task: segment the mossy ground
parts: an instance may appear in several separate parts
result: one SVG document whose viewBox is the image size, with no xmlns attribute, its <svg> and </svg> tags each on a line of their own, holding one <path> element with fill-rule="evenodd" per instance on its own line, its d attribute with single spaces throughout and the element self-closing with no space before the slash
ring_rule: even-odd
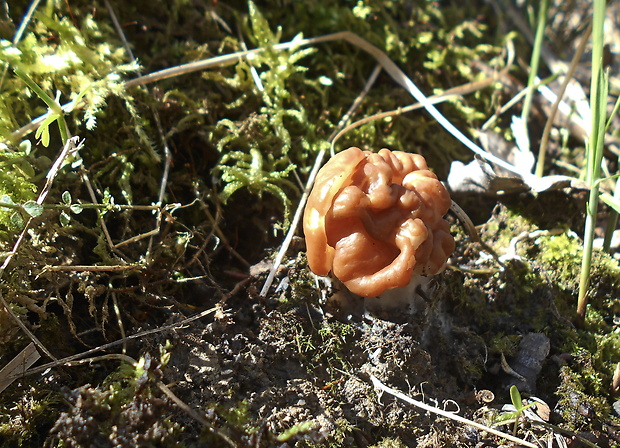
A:
<svg viewBox="0 0 620 448">
<path fill-rule="evenodd" d="M 446 271 L 434 279 L 433 292 L 413 316 L 397 310 L 371 316 L 359 308 L 337 309 L 323 296 L 331 293 L 308 272 L 301 238 L 294 241 L 267 297 L 258 294 L 318 152 L 329 147 L 328 138 L 360 92 L 377 61 L 348 43 L 334 42 L 283 52 L 267 51 L 259 57 L 125 91 L 120 81 L 137 76 L 103 2 L 49 1 L 38 8 L 19 49 L 24 56 L 18 61 L 14 47 L 4 40 L 0 53 L 9 63 L 19 65 L 52 96 L 58 89 L 61 103 L 84 93 L 84 105 L 67 115 L 70 131 L 86 141 L 80 153 L 66 160 L 28 234 L 2 275 L 1 293 L 27 327 L 56 358 L 64 358 L 144 330 L 160 328 L 212 307 L 216 309 L 200 320 L 124 342 L 92 356 L 107 355 L 89 363 L 59 366 L 17 381 L 0 394 L 0 446 L 216 446 L 400 447 L 479 446 L 485 434 L 412 407 L 373 389 L 370 376 L 439 408 L 458 406 L 462 415 L 489 425 L 510 400 L 507 389 L 514 379 L 504 366 L 517 363 L 525 336 L 542 333 L 551 348 L 534 379 L 536 394 L 551 407 L 551 423 L 594 439 L 602 446 L 618 444 L 617 391 L 610 390 L 620 355 L 619 325 L 620 269 L 612 256 L 596 253 L 590 287 L 590 306 L 584 330 L 573 326 L 579 272 L 584 193 L 568 190 L 489 197 L 472 193 L 456 198 L 479 226 L 484 246 L 469 240 L 456 220 L 457 250 Z M 484 78 L 483 72 L 503 67 L 506 19 L 486 2 L 381 1 L 365 0 L 347 2 L 263 0 L 252 6 L 245 2 L 166 0 L 155 7 L 151 1 L 110 2 L 143 73 L 242 50 L 242 38 L 250 48 L 345 30 L 353 31 L 381 49 L 427 94 Z M 6 258 L 28 213 L 23 205 L 36 198 L 62 142 L 51 124 L 49 147 L 30 134 L 1 147 L 0 196 L 0 244 Z M 471 154 L 421 111 L 363 125 L 345 135 L 338 147 L 389 148 L 422 153 L 441 179 L 445 179 L 454 160 L 471 160 Z M 443 114 L 463 132 L 475 131 L 511 93 L 497 85 L 440 105 Z M 45 110 L 44 105 L 8 71 L 1 88 L 0 134 L 5 138 Z M 383 73 L 362 103 L 354 119 L 405 106 L 412 101 Z M 2 307 L 0 313 L 0 365 L 5 365 L 30 341 Z M 0 23 L 0 37 L 18 25 L 30 2 L 14 1 Z M 551 150 L 574 163 L 584 148 L 570 139 L 571 150 L 557 143 Z M 499 118 L 492 130 L 510 138 L 509 119 Z M 529 54 L 527 41 L 515 34 L 518 54 Z M 523 422 L 518 435 L 545 431 Z M 494 392 L 491 403 L 477 398 L 483 389 Z M 43 64 L 58 53 L 65 65 Z M 188 408 L 164 394 L 165 384 Z M 157 208 L 163 183 L 166 209 Z M 516 68 L 512 74 L 516 83 L 527 76 Z M 553 36 L 565 35 L 554 21 Z"/>
</svg>

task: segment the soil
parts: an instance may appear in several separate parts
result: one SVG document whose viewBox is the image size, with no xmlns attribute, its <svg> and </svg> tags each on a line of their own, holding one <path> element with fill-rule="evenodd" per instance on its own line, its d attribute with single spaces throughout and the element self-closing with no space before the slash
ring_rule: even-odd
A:
<svg viewBox="0 0 620 448">
<path fill-rule="evenodd" d="M 510 404 L 509 387 L 515 384 L 525 397 L 538 397 L 537 415 L 545 415 L 545 421 L 565 427 L 565 413 L 578 411 L 576 427 L 588 427 L 587 431 L 566 431 L 564 439 L 572 446 L 583 446 L 577 436 L 596 443 L 599 447 L 617 444 L 616 418 L 586 405 L 581 394 L 568 402 L 559 395 L 568 385 L 570 369 L 580 370 L 583 355 L 564 352 L 567 342 L 578 333 L 573 325 L 557 308 L 558 288 L 544 277 L 546 268 L 515 255 L 510 259 L 482 261 L 482 247 L 462 237 L 448 270 L 434 278 L 431 286 L 415 302 L 415 313 L 402 308 L 367 312 L 360 297 L 322 302 L 316 290 L 309 286 L 303 251 L 281 269 L 276 282 L 286 286 L 264 298 L 257 294 L 266 275 L 259 275 L 225 302 L 213 303 L 218 311 L 199 321 L 140 341 L 143 347 L 171 344 L 169 364 L 158 374 L 180 399 L 193 409 L 206 409 L 207 426 L 198 425 L 169 403 L 165 413 L 185 427 L 180 439 L 187 445 L 236 446 L 485 446 L 501 443 L 501 439 L 475 428 L 426 412 L 373 387 L 371 376 L 417 400 L 488 425 L 498 420 L 503 408 Z M 505 206 L 497 206 L 481 234 L 482 240 L 499 251 L 507 248 L 500 243 L 498 227 L 508 226 L 513 218 Z M 54 427 L 62 440 L 91 429 L 83 426 L 82 410 L 75 406 L 70 414 L 63 414 Z M 558 432 L 523 421 L 519 433 L 550 441 Z M 136 414 L 135 430 L 143 430 L 145 415 Z M 98 389 L 78 389 L 69 393 L 100 394 Z M 173 314 L 168 323 L 181 320 L 183 315 Z M 490 270 L 481 272 L 481 262 Z M 261 272 L 261 265 L 251 271 Z"/>
</svg>

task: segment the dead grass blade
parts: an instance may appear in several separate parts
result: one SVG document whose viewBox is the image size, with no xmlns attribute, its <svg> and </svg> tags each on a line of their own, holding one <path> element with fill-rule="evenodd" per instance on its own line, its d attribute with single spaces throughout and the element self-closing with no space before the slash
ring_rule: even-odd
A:
<svg viewBox="0 0 620 448">
<path fill-rule="evenodd" d="M 312 38 L 298 39 L 272 46 L 274 51 L 303 47 L 323 43 L 337 41 L 345 41 L 363 50 L 372 56 L 385 70 L 395 82 L 407 90 L 427 111 L 439 124 L 468 148 L 488 161 L 523 177 L 532 176 L 532 173 L 522 173 L 511 164 L 487 152 L 474 143 L 443 116 L 435 107 L 432 102 L 411 80 L 384 52 L 356 34 L 349 31 L 344 31 Z M 263 52 L 263 47 L 251 50 L 243 51 L 185 64 L 156 72 L 127 81 L 124 85 L 127 89 L 194 72 L 234 64 L 242 58 L 250 58 L 254 55 Z M 36 119 L 13 133 L 12 138 L 17 140 L 35 129 L 47 116 L 47 114 Z"/>
<path fill-rule="evenodd" d="M 293 238 L 303 213 L 304 208 L 313 185 L 326 153 L 326 150 L 321 150 L 317 155 L 305 189 L 300 200 L 286 236 L 277 254 L 272 267 L 264 284 L 260 292 L 260 296 L 265 297 L 267 294 L 275 277 L 276 273 Z M 376 66 L 367 81 L 362 91 L 355 100 L 347 112 L 342 118 L 338 124 L 337 128 L 328 139 L 328 142 L 336 138 L 339 134 L 339 130 L 343 128 L 362 102 L 363 98 L 367 95 L 378 76 L 381 70 L 381 66 Z"/>
<path fill-rule="evenodd" d="M 0 371 L 0 393 L 10 385 L 16 378 L 20 377 L 40 358 L 40 354 L 36 349 L 34 343 L 30 343 Z"/>
<path fill-rule="evenodd" d="M 97 358 L 87 358 L 92 354 L 107 350 L 117 346 L 122 345 L 131 340 L 143 338 L 145 336 L 170 330 L 182 327 L 196 320 L 198 320 L 217 311 L 217 306 L 203 311 L 180 321 L 165 326 L 147 330 L 133 334 L 121 339 L 90 349 L 89 350 L 47 363 L 30 369 L 19 375 L 7 375 L 7 378 L 14 379 L 23 376 L 31 375 L 43 372 L 48 369 L 68 365 L 76 365 L 74 363 L 78 361 L 83 363 Z M 110 354 L 104 356 L 127 356 L 120 354 Z"/>
<path fill-rule="evenodd" d="M 511 435 L 457 415 L 429 405 L 425 403 L 415 400 L 404 394 L 386 386 L 380 382 L 377 378 L 371 375 L 371 380 L 375 388 L 387 393 L 399 399 L 426 411 L 433 413 L 460 423 L 468 425 L 503 438 L 515 443 L 532 448 L 538 448 L 538 445 L 524 440 Z"/>
</svg>

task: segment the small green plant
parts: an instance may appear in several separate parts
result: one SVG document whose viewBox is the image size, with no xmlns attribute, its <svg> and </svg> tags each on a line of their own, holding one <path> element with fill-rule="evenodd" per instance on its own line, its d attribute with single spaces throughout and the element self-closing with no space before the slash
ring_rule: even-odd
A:
<svg viewBox="0 0 620 448">
<path fill-rule="evenodd" d="M 35 173 L 31 160 L 31 147 L 29 142 L 24 142 L 17 151 L 11 151 L 7 146 L 0 143 L 0 240 L 6 240 L 6 232 L 20 229 L 23 224 L 24 213 L 34 217 L 38 211 L 38 207 L 33 206 L 37 188 L 32 179 Z"/>
<path fill-rule="evenodd" d="M 66 144 L 69 138 L 68 128 L 65 119 L 65 113 L 58 101 L 60 96 L 59 91 L 54 100 L 35 82 L 20 68 L 16 67 L 13 70 L 16 75 L 23 80 L 26 85 L 41 99 L 45 102 L 49 109 L 47 118 L 40 124 L 34 136 L 40 140 L 44 147 L 48 147 L 50 142 L 50 135 L 49 128 L 54 122 L 58 122 L 58 127 L 60 132 L 62 144 Z"/>
<path fill-rule="evenodd" d="M 515 407 L 514 416 L 515 421 L 513 429 L 513 435 L 516 435 L 517 430 L 520 417 L 526 409 L 534 405 L 534 403 L 531 403 L 525 406 L 523 404 L 522 398 L 520 393 L 518 389 L 515 385 L 511 385 L 510 392 L 511 401 L 514 407 Z"/>
<path fill-rule="evenodd" d="M 536 403 L 531 403 L 527 405 L 523 405 L 523 401 L 520 393 L 518 389 L 515 385 L 512 385 L 510 389 L 510 394 L 511 402 L 515 410 L 505 413 L 501 415 L 498 421 L 503 422 L 514 419 L 513 434 L 516 436 L 517 431 L 520 419 L 524 411 Z"/>
<path fill-rule="evenodd" d="M 306 421 L 297 424 L 279 434 L 275 439 L 279 442 L 286 442 L 290 440 L 299 435 L 306 433 L 314 427 L 316 423 L 312 421 Z"/>
<path fill-rule="evenodd" d="M 70 214 L 66 212 L 68 211 L 74 214 L 78 214 L 82 212 L 84 207 L 80 204 L 72 203 L 72 198 L 70 192 L 66 191 L 62 193 L 62 200 L 64 204 L 69 209 L 61 211 L 60 217 L 60 221 L 61 225 L 66 226 L 70 224 L 71 218 Z"/>
</svg>

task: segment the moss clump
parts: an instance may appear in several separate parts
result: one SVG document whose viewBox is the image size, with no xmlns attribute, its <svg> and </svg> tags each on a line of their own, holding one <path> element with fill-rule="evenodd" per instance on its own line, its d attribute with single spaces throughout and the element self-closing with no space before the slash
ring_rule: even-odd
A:
<svg viewBox="0 0 620 448">
<path fill-rule="evenodd" d="M 0 448 L 34 446 L 43 446 L 47 433 L 53 424 L 61 407 L 62 399 L 58 393 L 32 385 L 28 382 L 16 382 L 14 386 L 4 391 L 0 405 Z"/>
<path fill-rule="evenodd" d="M 575 236 L 564 233 L 565 234 L 541 237 L 536 241 L 539 253 L 539 259 L 544 265 L 551 281 L 563 288 L 573 291 L 577 289 L 578 285 L 580 264 L 582 256 L 582 247 L 581 243 Z"/>
<path fill-rule="evenodd" d="M 538 259 L 544 264 L 551 280 L 563 288 L 569 290 L 577 290 L 578 286 L 582 255 L 582 243 L 575 235 L 567 232 L 560 235 L 542 236 L 535 241 L 538 249 Z M 620 276 L 620 265 L 609 254 L 596 250 L 593 254 L 591 277 L 591 287 L 589 293 L 590 300 L 596 300 L 608 295 L 616 295 L 620 292 L 620 288 L 615 286 Z"/>
<path fill-rule="evenodd" d="M 243 441 L 249 444 L 259 434 L 260 426 L 257 422 L 252 420 L 249 410 L 249 406 L 247 400 L 243 400 L 235 406 L 226 406 L 218 403 L 212 404 L 206 412 L 206 415 L 212 426 L 202 428 L 201 442 L 213 446 L 220 446 L 224 440 L 232 436 L 236 440 Z"/>
<path fill-rule="evenodd" d="M 320 338 L 320 342 L 317 346 L 317 351 L 315 355 L 315 362 L 320 359 L 324 362 L 326 361 L 328 366 L 330 366 L 330 370 L 334 369 L 342 369 L 346 371 L 350 369 L 347 359 L 347 355 L 344 351 L 348 341 L 356 334 L 357 330 L 353 325 L 344 323 L 337 321 L 332 321 L 328 322 L 324 322 L 324 325 L 318 329 L 318 334 Z M 334 370 L 330 372 L 333 376 L 338 376 Z"/>
<path fill-rule="evenodd" d="M 505 273 L 495 274 L 506 282 L 492 286 L 491 290 L 502 299 L 501 310 L 510 312 L 510 323 L 521 322 L 515 331 L 541 331 L 551 336 L 552 352 L 572 355 L 570 361 L 559 370 L 559 377 L 551 380 L 559 398 L 558 409 L 569 427 L 576 430 L 594 431 L 600 428 L 601 422 L 615 419 L 610 412 L 609 389 L 616 364 L 620 361 L 620 340 L 614 320 L 619 310 L 617 299 L 620 295 L 620 269 L 617 262 L 605 253 L 595 252 L 589 293 L 590 301 L 586 318 L 586 330 L 578 331 L 566 321 L 574 316 L 581 264 L 582 244 L 577 236 L 568 231 L 558 234 L 541 232 L 534 222 L 509 209 L 501 208 L 484 231 L 493 237 L 489 242 L 499 253 L 506 253 L 505 248 L 510 247 L 516 259 L 510 262 Z M 491 333 L 502 330 L 492 338 L 490 348 L 510 348 L 509 339 L 501 337 L 505 331 L 496 325 L 488 325 L 483 322 L 505 322 L 487 306 L 479 323 Z M 517 242 L 518 235 L 527 236 Z"/>
<path fill-rule="evenodd" d="M 511 248 L 511 244 L 516 237 L 524 233 L 528 233 L 538 229 L 533 222 L 523 216 L 520 211 L 503 206 L 497 206 L 494 211 L 493 218 L 488 221 L 484 227 L 482 234 L 485 242 L 491 246 L 500 256 L 505 255 Z M 515 255 L 524 255 L 523 249 L 524 245 L 514 247 L 521 252 L 516 252 Z"/>
<path fill-rule="evenodd" d="M 610 420 L 610 406 L 606 398 L 610 385 L 604 381 L 604 377 L 595 369 L 592 357 L 587 351 L 581 350 L 575 354 L 572 365 L 562 367 L 560 374 L 560 384 L 557 390 L 559 397 L 558 408 L 564 420 L 570 429 L 578 431 L 600 429 L 600 422 Z"/>
<path fill-rule="evenodd" d="M 379 442 L 376 444 L 368 448 L 404 448 L 408 447 L 399 439 L 391 438 L 388 437 L 383 439 Z"/>
<path fill-rule="evenodd" d="M 67 16 L 55 2 L 47 2 L 46 6 L 38 10 L 28 31 L 17 44 L 0 40 L 0 60 L 8 62 L 11 68 L 18 68 L 30 77 L 46 92 L 59 91 L 63 98 L 58 100 L 81 102 L 80 113 L 77 108 L 74 117 L 77 123 L 85 123 L 87 129 L 93 129 L 96 124 L 96 117 L 103 107 L 107 96 L 114 95 L 130 100 L 122 86 L 124 74 L 137 70 L 136 64 L 127 64 L 127 57 L 120 43 L 113 44 L 109 32 L 102 32 L 100 24 L 92 14 Z M 0 96 L 0 137 L 10 140 L 12 132 L 25 124 L 24 118 L 32 119 L 46 112 L 42 101 L 30 93 L 20 78 L 15 76 L 4 79 Z"/>
<path fill-rule="evenodd" d="M 95 444 L 102 446 L 177 446 L 182 431 L 180 426 L 170 419 L 170 405 L 165 398 L 160 397 L 154 382 L 162 375 L 160 369 L 168 356 L 163 352 L 161 359 L 157 361 L 148 355 L 142 358 L 135 367 L 130 365 L 123 365 L 106 379 L 101 387 L 94 387 L 88 384 L 66 392 L 65 397 L 71 406 L 70 410 L 61 414 L 50 432 L 50 440 L 60 442 L 62 446 L 77 447 Z"/>
<path fill-rule="evenodd" d="M 330 380 L 341 377 L 337 370 L 342 370 L 346 371 L 350 370 L 350 365 L 347 359 L 346 346 L 358 331 L 353 325 L 340 322 L 335 320 L 331 321 L 324 320 L 319 328 L 306 329 L 301 326 L 297 326 L 295 338 L 297 342 L 299 353 L 305 360 L 307 368 L 311 371 L 319 370 L 324 371 L 326 367 Z"/>
</svg>

